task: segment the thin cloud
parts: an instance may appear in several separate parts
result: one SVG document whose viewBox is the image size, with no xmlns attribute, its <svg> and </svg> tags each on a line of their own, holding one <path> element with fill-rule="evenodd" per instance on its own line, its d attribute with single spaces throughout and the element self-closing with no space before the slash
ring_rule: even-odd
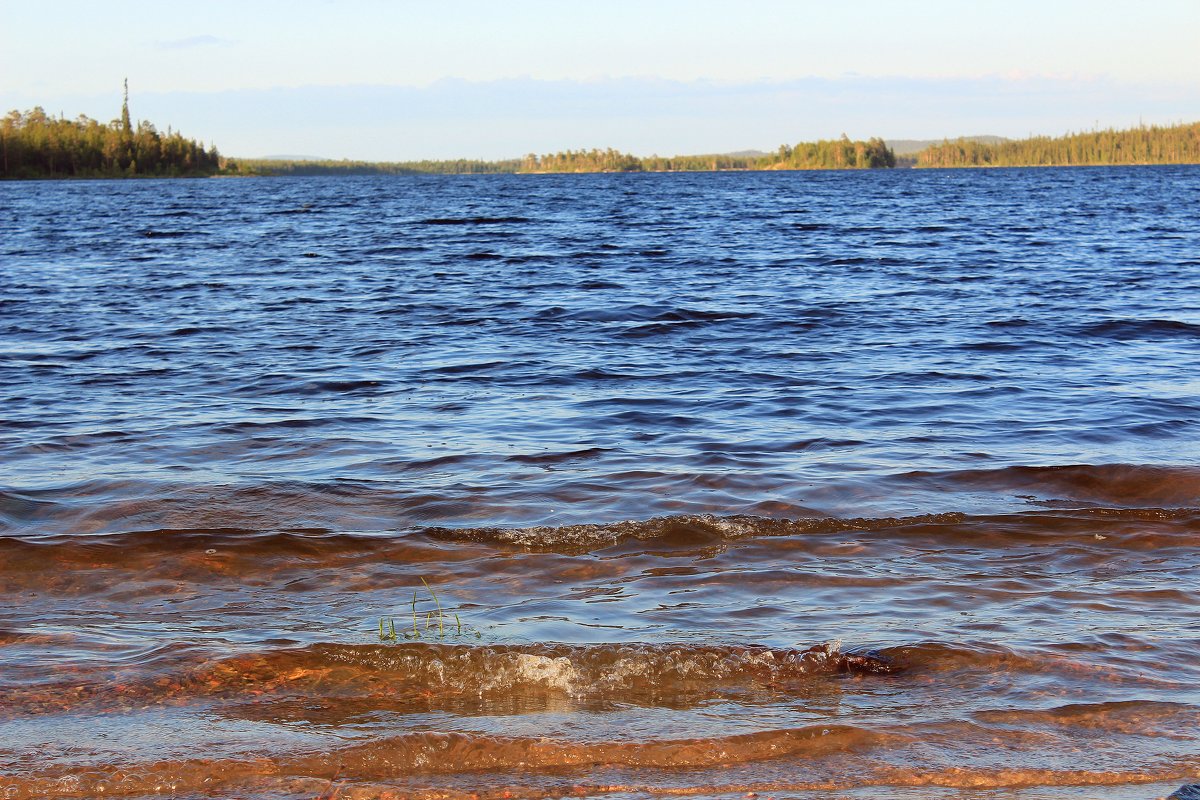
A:
<svg viewBox="0 0 1200 800">
<path fill-rule="evenodd" d="M 159 41 L 155 44 L 161 49 L 174 50 L 218 46 L 228 46 L 234 44 L 233 40 L 211 35 L 199 35 L 180 39 Z"/>
</svg>

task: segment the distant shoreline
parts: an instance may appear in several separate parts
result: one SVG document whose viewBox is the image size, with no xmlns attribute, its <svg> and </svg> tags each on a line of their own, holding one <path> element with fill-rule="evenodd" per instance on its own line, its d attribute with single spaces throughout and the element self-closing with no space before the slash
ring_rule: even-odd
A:
<svg viewBox="0 0 1200 800">
<path fill-rule="evenodd" d="M 1200 122 L 1167 127 L 1149 126 L 1120 131 L 1110 129 L 1062 136 L 1010 140 L 990 135 L 944 140 L 898 156 L 884 140 L 851 141 L 847 138 L 781 146 L 775 153 L 712 154 L 669 157 L 640 157 L 613 150 L 566 151 L 547 155 L 492 161 L 458 159 L 442 161 L 374 162 L 348 160 L 307 160 L 229 159 L 226 171 L 271 175 L 523 173 L 528 174 L 577 174 L 581 173 L 782 171 L 1003 167 L 1136 166 L 1175 164 L 1200 164 Z M 923 144 L 902 139 L 906 145 Z"/>
<path fill-rule="evenodd" d="M 770 173 L 856 173 L 864 170 L 841 168 L 790 168 L 770 170 L 732 168 L 712 170 L 577 171 L 500 172 L 484 173 L 394 172 L 386 171 L 267 173 L 223 173 L 188 175 L 82 176 L 0 177 L 0 183 L 27 183 L 112 181 L 193 180 L 221 179 L 230 180 L 262 178 L 267 179 L 385 177 L 408 178 L 431 177 L 484 177 L 500 175 L 538 177 L 573 175 L 657 175 Z M 1200 161 L 1180 162 L 1083 163 L 1067 164 L 1031 164 L 1011 165 L 989 164 L 965 164 L 931 167 L 898 167 L 883 171 L 894 172 L 951 170 L 958 171 L 972 171 L 1035 169 L 1112 169 L 1160 167 L 1200 166 Z"/>
<path fill-rule="evenodd" d="M 912 147 L 926 143 L 919 140 L 896 140 L 905 148 L 899 156 L 884 139 L 851 140 L 844 135 L 838 139 L 782 145 L 775 152 L 745 151 L 739 153 L 641 157 L 611 149 L 572 150 L 500 160 L 450 159 L 391 162 L 369 161 L 223 157 L 212 144 L 207 148 L 172 131 L 162 136 L 150 122 L 130 123 L 127 100 L 119 119 L 105 125 L 83 116 L 73 120 L 49 117 L 40 107 L 24 114 L 14 111 L 0 121 L 0 180 L 73 180 L 131 178 L 255 177 L 383 175 L 680 173 L 778 171 L 841 171 L 944 168 L 1200 165 L 1200 122 L 1164 127 L 1154 126 L 1012 140 L 991 136 L 968 137 L 931 144 L 913 152 Z"/>
</svg>

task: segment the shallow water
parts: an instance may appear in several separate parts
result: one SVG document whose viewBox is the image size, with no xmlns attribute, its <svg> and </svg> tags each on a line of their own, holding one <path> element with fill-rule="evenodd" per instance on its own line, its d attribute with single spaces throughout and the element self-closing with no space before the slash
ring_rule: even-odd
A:
<svg viewBox="0 0 1200 800">
<path fill-rule="evenodd" d="M 1195 585 L 1200 527 L 1200 351 L 1200 168 L 1101 169 L 0 183 L 0 786 L 8 797 L 468 797 L 641 797 L 646 795 L 1130 800 L 1164 795 L 1200 774 L 1200 606 Z"/>
</svg>

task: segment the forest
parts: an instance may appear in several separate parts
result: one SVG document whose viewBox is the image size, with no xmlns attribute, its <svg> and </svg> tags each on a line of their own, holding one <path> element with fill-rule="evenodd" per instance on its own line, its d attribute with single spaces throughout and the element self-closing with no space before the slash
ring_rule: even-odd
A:
<svg viewBox="0 0 1200 800">
<path fill-rule="evenodd" d="M 917 153 L 916 167 L 1055 166 L 1167 164 L 1200 163 L 1200 122 L 1165 127 L 1143 126 L 1127 130 L 1105 130 L 1071 134 L 1061 137 L 1036 137 L 990 144 L 966 140 L 946 141 Z"/>
<path fill-rule="evenodd" d="M 259 175 L 280 176 L 329 175 L 388 175 L 447 174 L 491 174 L 512 173 L 518 171 L 519 160 L 486 161 L 469 159 L 429 160 L 402 162 L 372 162 L 356 160 L 310 160 L 269 158 L 231 159 L 223 161 L 223 174 L 250 176 Z"/>
<path fill-rule="evenodd" d="M 216 151 L 169 129 L 164 136 L 150 122 L 131 123 L 127 87 L 120 118 L 104 124 L 82 115 L 73 120 L 47 115 L 40 106 L 24 113 L 13 111 L 0 120 L 0 179 L 167 177 L 226 175 L 496 174 L 501 173 L 683 172 L 701 171 L 886 169 L 898 166 L 897 156 L 883 139 L 851 140 L 844 134 L 838 139 L 782 145 L 774 152 L 641 157 L 611 149 L 569 150 L 494 161 L 466 159 L 377 162 L 342 160 L 226 159 Z M 929 168 L 1005 166 L 1045 166 L 1200 163 L 1200 122 L 1165 127 L 1153 126 L 1013 140 L 983 138 L 948 140 L 899 159 L 899 165 Z"/>
<path fill-rule="evenodd" d="M 542 155 L 531 153 L 519 159 L 493 161 L 467 160 L 396 162 L 329 161 L 304 161 L 249 159 L 229 160 L 224 167 L 228 174 L 284 175 L 387 174 L 580 173 L 611 172 L 680 172 L 746 170 L 861 169 L 895 167 L 896 158 L 883 140 L 853 141 L 843 135 L 840 139 L 781 146 L 776 152 L 765 154 L 713 154 L 664 157 L 656 156 L 640 157 L 612 149 L 568 150 Z"/>
<path fill-rule="evenodd" d="M 670 172 L 694 171 L 754 170 L 855 169 L 887 168 L 895 166 L 895 156 L 882 139 L 874 138 L 867 141 L 853 141 L 844 135 L 839 139 L 780 146 L 776 152 L 760 155 L 714 154 L 666 157 L 652 156 L 641 158 L 611 150 L 567 151 L 543 156 L 527 155 L 521 162 L 519 172 L 620 172 L 643 171 Z"/>
<path fill-rule="evenodd" d="M 15 110 L 0 119 L 0 179 L 64 178 L 104 178 L 149 176 L 172 177 L 213 175 L 219 171 L 222 158 L 215 147 L 204 148 L 200 143 L 171 130 L 161 135 L 150 122 L 139 121 L 135 127 L 130 121 L 127 92 L 120 117 L 106 125 L 82 115 L 73 120 L 49 116 L 40 106 L 24 113 Z"/>
</svg>

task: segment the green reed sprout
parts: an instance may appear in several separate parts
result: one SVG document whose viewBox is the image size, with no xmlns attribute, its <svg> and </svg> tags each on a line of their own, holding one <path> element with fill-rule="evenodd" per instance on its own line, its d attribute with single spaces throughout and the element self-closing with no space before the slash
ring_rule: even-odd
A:
<svg viewBox="0 0 1200 800">
<path fill-rule="evenodd" d="M 421 577 L 421 581 L 429 592 L 435 604 L 437 611 L 437 615 L 439 635 L 440 638 L 444 638 L 443 618 L 443 614 L 440 603 L 436 595 L 424 577 Z"/>
<path fill-rule="evenodd" d="M 391 616 L 383 616 L 379 618 L 379 641 L 396 641 L 400 638 L 411 639 L 423 639 L 423 630 L 427 636 L 432 636 L 431 630 L 436 627 L 436 639 L 441 640 L 447 639 L 447 614 L 441 603 L 440 598 L 425 578 L 419 578 L 428 593 L 428 598 L 423 598 L 414 590 L 410 606 L 412 625 L 411 631 L 398 634 L 395 625 L 395 618 Z M 482 633 L 465 626 L 457 613 L 453 613 L 454 626 L 448 635 L 461 637 L 465 632 L 474 634 L 475 638 L 481 638 Z M 424 623 L 422 628 L 421 621 L 421 614 L 418 610 L 418 604 L 430 599 L 436 608 L 424 612 Z"/>
</svg>

